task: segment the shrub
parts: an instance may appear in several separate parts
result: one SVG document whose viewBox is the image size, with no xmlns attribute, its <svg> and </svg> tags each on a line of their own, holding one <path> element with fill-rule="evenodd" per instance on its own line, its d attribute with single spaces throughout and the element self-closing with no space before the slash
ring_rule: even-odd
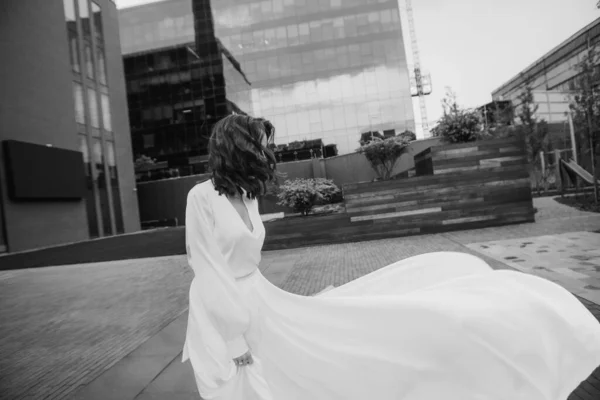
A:
<svg viewBox="0 0 600 400">
<path fill-rule="evenodd" d="M 405 138 L 409 141 L 413 141 L 417 139 L 416 134 L 413 132 L 409 130 L 405 130 L 405 131 L 398 135 L 399 136 L 403 138 Z"/>
<path fill-rule="evenodd" d="M 383 140 L 378 138 L 375 138 L 366 144 L 362 145 L 357 151 L 360 153 L 364 154 L 372 167 L 377 173 L 380 178 L 384 180 L 389 180 L 396 164 L 402 155 L 409 149 L 408 145 L 410 140 L 407 137 L 397 136 Z"/>
<path fill-rule="evenodd" d="M 360 137 L 359 144 L 362 146 L 369 144 L 372 140 L 377 139 L 385 140 L 383 139 L 385 139 L 383 135 L 380 132 L 376 131 L 368 131 L 370 132 L 365 132 L 361 134 L 361 139 Z"/>
<path fill-rule="evenodd" d="M 464 143 L 484 139 L 487 134 L 482 128 L 482 119 L 480 113 L 476 110 L 462 109 L 458 104 L 456 100 L 456 95 L 450 90 L 448 90 L 446 96 L 442 102 L 444 110 L 444 114 L 432 131 L 433 136 L 441 137 L 444 142 L 452 144 L 455 143 Z"/>
<path fill-rule="evenodd" d="M 145 155 L 142 155 L 136 159 L 134 163 L 134 167 L 137 169 L 142 168 L 148 166 L 155 165 L 156 163 L 156 159 L 154 159 Z"/>
<path fill-rule="evenodd" d="M 481 119 L 478 112 L 471 110 L 463 110 L 457 109 L 443 116 L 438 123 L 438 124 L 432 131 L 433 136 L 441 137 L 446 143 L 463 143 L 475 141 L 482 138 Z"/>
<path fill-rule="evenodd" d="M 309 179 L 298 178 L 293 180 L 287 180 L 279 188 L 279 192 L 277 196 L 279 200 L 278 204 L 292 208 L 295 212 L 299 212 L 304 215 L 308 215 L 312 210 L 314 206 L 320 203 L 328 203 L 341 193 L 340 189 L 330 180 L 321 178 Z"/>
</svg>

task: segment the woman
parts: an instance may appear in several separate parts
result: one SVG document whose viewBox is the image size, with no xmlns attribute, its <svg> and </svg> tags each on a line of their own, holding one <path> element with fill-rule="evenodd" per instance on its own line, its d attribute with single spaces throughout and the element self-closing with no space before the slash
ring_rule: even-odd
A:
<svg viewBox="0 0 600 400">
<path fill-rule="evenodd" d="M 265 233 L 255 197 L 265 192 L 265 185 L 276 178 L 275 159 L 267 144 L 273 139 L 274 129 L 266 120 L 232 114 L 216 124 L 211 137 L 209 163 L 213 178 L 193 188 L 188 196 L 186 231 L 189 264 L 196 274 L 190 289 L 189 321 L 183 359 L 190 359 L 201 396 L 206 399 L 233 400 L 484 400 L 564 400 L 600 363 L 600 324 L 574 296 L 560 286 L 537 277 L 511 271 L 495 271 L 475 256 L 457 253 L 432 253 L 406 259 L 313 298 L 286 293 L 269 283 L 258 270 Z"/>
</svg>

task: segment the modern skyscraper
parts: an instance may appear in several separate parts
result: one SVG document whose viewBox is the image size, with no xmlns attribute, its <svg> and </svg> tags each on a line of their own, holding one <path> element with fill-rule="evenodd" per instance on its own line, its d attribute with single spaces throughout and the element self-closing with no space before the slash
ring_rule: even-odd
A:
<svg viewBox="0 0 600 400">
<path fill-rule="evenodd" d="M 322 138 L 325 143 L 335 143 L 341 155 L 357 148 L 361 132 L 372 130 L 414 130 L 414 119 L 407 66 L 397 0 L 290 0 L 252 1 L 220 0 L 213 3 L 216 34 L 238 59 L 251 84 L 252 114 L 269 118 L 278 130 L 276 141 L 281 143 Z"/>
<path fill-rule="evenodd" d="M 233 111 L 271 119 L 277 129 L 276 144 L 321 138 L 325 144 L 336 144 L 341 155 L 357 149 L 360 133 L 375 130 L 399 133 L 407 129 L 415 131 L 407 66 L 397 0 L 271 0 L 259 1 L 237 0 L 168 0 L 119 11 L 135 155 L 152 156 L 167 164 L 176 164 L 172 155 L 201 158 L 206 152 L 206 138 L 215 120 Z M 210 108 L 211 98 L 223 107 Z"/>
<path fill-rule="evenodd" d="M 146 156 L 156 159 L 162 173 L 171 167 L 178 175 L 204 172 L 207 150 L 207 139 L 214 123 L 232 112 L 245 113 L 250 109 L 250 83 L 242 71 L 239 63 L 215 35 L 210 1 L 171 0 L 120 10 L 120 22 L 134 152 L 136 157 Z M 150 171 L 139 179 L 152 178 Z"/>
<path fill-rule="evenodd" d="M 16 251 L 139 230 L 138 208 L 136 195 L 122 61 L 119 43 L 116 5 L 110 0 L 73 0 L 34 2 L 14 0 L 4 0 L 0 14 L 0 34 L 5 38 L 0 45 L 4 60 L 0 64 L 0 84 L 3 93 L 0 102 L 1 138 L 4 150 L 0 155 L 0 226 L 0 250 Z"/>
</svg>

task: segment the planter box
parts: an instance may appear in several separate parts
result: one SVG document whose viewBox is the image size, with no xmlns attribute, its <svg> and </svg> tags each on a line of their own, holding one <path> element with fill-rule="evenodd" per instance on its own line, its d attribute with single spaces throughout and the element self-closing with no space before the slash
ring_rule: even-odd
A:
<svg viewBox="0 0 600 400">
<path fill-rule="evenodd" d="M 475 171 L 482 171 L 493 168 L 516 165 L 527 166 L 527 159 L 524 140 L 518 138 L 506 138 L 473 142 L 462 144 L 435 146 L 425 150 L 415 155 L 415 168 L 418 176 L 431 175 L 440 175 L 458 172 Z"/>
<path fill-rule="evenodd" d="M 473 229 L 517 223 L 534 222 L 534 210 L 523 142 L 511 139 L 471 143 L 463 145 L 438 146 L 419 154 L 415 161 L 417 172 L 429 172 L 416 177 L 394 180 L 351 184 L 343 185 L 346 213 L 314 216 L 273 221 L 266 224 L 267 236 L 264 249 L 278 249 L 389 238 L 409 235 L 439 233 L 455 230 Z"/>
</svg>

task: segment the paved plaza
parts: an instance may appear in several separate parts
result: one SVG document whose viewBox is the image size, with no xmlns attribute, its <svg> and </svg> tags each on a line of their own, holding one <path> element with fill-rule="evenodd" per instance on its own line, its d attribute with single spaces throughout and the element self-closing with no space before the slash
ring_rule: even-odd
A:
<svg viewBox="0 0 600 400">
<path fill-rule="evenodd" d="M 552 235 L 495 241 L 471 244 L 467 247 L 498 260 L 520 271 L 540 276 L 562 285 L 573 293 L 590 301 L 600 305 L 600 234 L 589 232 L 573 232 L 556 235 Z"/>
<path fill-rule="evenodd" d="M 1 399 L 161 399 L 178 400 L 199 399 L 189 365 L 180 363 L 186 320 L 187 292 L 192 276 L 184 256 L 164 257 L 0 272 L 0 374 Z M 545 198 L 534 201 L 539 210 L 536 223 L 441 234 L 280 251 L 265 252 L 260 268 L 266 277 L 282 289 L 302 295 L 312 295 L 332 285 L 338 286 L 403 258 L 434 251 L 459 251 L 479 255 L 497 269 L 514 268 L 528 273 L 552 274 L 552 280 L 574 291 L 599 319 L 600 311 L 595 293 L 597 274 L 597 249 L 599 245 L 600 215 L 581 212 Z M 573 399 L 600 399 L 600 380 L 593 376 L 572 395 Z M 538 251 L 550 249 L 562 258 Z M 537 263 L 532 262 L 540 254 Z"/>
</svg>

